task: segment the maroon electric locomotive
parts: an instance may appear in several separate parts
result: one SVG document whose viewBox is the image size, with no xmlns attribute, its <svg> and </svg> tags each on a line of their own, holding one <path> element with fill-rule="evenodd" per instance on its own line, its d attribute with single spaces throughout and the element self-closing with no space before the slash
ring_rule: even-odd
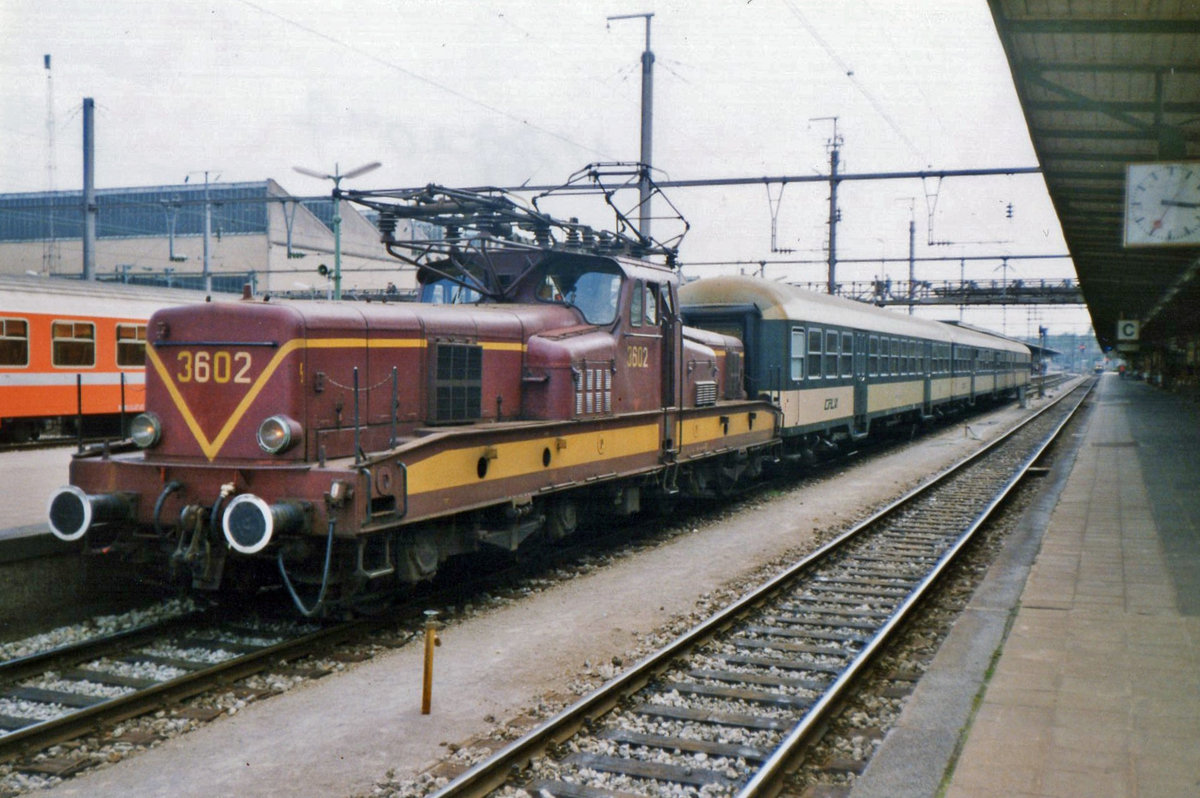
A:
<svg viewBox="0 0 1200 798">
<path fill-rule="evenodd" d="M 71 461 L 70 484 L 54 495 L 49 508 L 51 530 L 64 540 L 83 540 L 88 557 L 121 558 L 204 589 L 284 583 L 302 613 L 313 616 L 432 577 L 446 558 L 491 547 L 512 551 L 529 541 L 557 539 L 574 532 L 582 510 L 624 515 L 680 495 L 711 495 L 758 473 L 777 445 L 778 412 L 767 402 L 744 398 L 741 342 L 734 337 L 686 327 L 680 322 L 673 250 L 639 235 L 600 232 L 523 207 L 497 192 L 467 192 L 432 187 L 408 192 L 346 192 L 341 195 L 377 210 L 387 250 L 418 267 L 422 303 L 283 302 L 252 298 L 161 310 L 147 327 L 146 412 L 136 418 L 130 442 L 81 452 Z M 431 240 L 398 242 L 392 238 L 398 219 L 415 219 L 443 233 Z"/>
</svg>

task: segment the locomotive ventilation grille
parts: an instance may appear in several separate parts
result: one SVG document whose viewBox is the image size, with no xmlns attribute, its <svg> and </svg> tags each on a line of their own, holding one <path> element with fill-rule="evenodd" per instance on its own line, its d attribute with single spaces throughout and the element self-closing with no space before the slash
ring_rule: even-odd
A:
<svg viewBox="0 0 1200 798">
<path fill-rule="evenodd" d="M 436 363 L 434 373 L 433 395 L 434 399 L 433 418 L 434 422 L 455 422 L 478 420 L 481 416 L 482 372 L 482 347 L 477 345 L 438 343 L 435 348 Z"/>
<path fill-rule="evenodd" d="M 576 383 L 575 410 L 577 415 L 589 414 L 612 411 L 612 373 L 608 364 L 599 368 L 585 367 Z"/>
<path fill-rule="evenodd" d="M 697 381 L 695 402 L 696 406 L 708 406 L 715 405 L 717 400 L 717 383 L 714 381 Z"/>
</svg>

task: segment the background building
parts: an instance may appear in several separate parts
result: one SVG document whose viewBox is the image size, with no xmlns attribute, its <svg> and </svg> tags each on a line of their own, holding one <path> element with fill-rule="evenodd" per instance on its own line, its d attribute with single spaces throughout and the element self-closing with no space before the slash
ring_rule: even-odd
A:
<svg viewBox="0 0 1200 798">
<path fill-rule="evenodd" d="M 270 179 L 260 182 L 230 183 L 186 183 L 166 186 L 102 189 L 96 190 L 97 215 L 95 257 L 96 279 L 204 288 L 206 215 L 208 219 L 207 260 L 214 291 L 240 292 L 244 282 L 251 282 L 258 293 L 325 293 L 331 290 L 334 264 L 333 204 L 331 198 L 298 198 Z M 0 194 L 0 274 L 82 275 L 82 194 L 81 190 Z M 342 292 L 385 290 L 390 283 L 405 293 L 415 288 L 415 270 L 386 254 L 373 221 L 349 202 L 341 201 Z M 396 237 L 411 235 L 401 228 Z"/>
</svg>

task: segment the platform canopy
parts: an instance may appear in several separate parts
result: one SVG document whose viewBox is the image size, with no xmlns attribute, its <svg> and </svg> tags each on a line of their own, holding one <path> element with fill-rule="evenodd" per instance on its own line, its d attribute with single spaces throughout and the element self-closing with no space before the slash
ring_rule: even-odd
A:
<svg viewBox="0 0 1200 798">
<path fill-rule="evenodd" d="M 1117 347 L 1119 320 L 1138 320 L 1141 343 L 1160 344 L 1177 336 L 1200 336 L 1200 245 L 1169 242 L 1164 245 L 1125 246 L 1126 175 L 1130 164 L 1195 162 L 1196 180 L 1200 182 L 1200 4 L 1192 0 L 989 0 L 1029 129 L 1101 345 Z M 1188 212 L 1200 216 L 1195 208 L 1174 207 L 1172 220 Z"/>
</svg>

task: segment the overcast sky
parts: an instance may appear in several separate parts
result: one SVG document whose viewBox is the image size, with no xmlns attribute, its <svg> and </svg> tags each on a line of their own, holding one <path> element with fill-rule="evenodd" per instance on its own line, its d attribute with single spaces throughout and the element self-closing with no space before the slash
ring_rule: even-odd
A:
<svg viewBox="0 0 1200 798">
<path fill-rule="evenodd" d="M 81 187 L 81 98 L 96 100 L 97 187 L 175 184 L 206 170 L 220 182 L 275 180 L 297 195 L 327 194 L 329 184 L 294 173 L 294 165 L 330 172 L 380 160 L 384 167 L 344 185 L 355 188 L 560 182 L 589 162 L 638 159 L 641 57 L 646 27 L 642 19 L 605 22 L 608 15 L 653 12 L 650 43 L 654 52 L 654 165 L 666 179 L 695 179 L 828 173 L 828 144 L 836 116 L 844 173 L 1036 166 L 1035 159 L 985 0 L 506 0 L 0 0 L 0 193 L 50 189 L 45 53 L 52 54 L 55 189 Z M 1040 176 L 846 182 L 840 187 L 839 259 L 907 257 L 909 214 L 917 221 L 917 256 L 1063 254 L 1066 250 Z M 680 254 L 690 275 L 739 270 L 740 266 L 699 263 L 767 260 L 767 278 L 825 281 L 828 184 L 777 185 L 777 246 L 793 253 L 771 253 L 771 202 L 765 187 L 673 189 L 669 195 L 693 226 Z M 1019 335 L 1045 322 L 1058 331 L 1086 332 L 1086 313 L 1013 309 L 971 313 L 967 319 Z M 1069 260 L 967 263 L 968 279 L 1074 277 Z M 907 264 L 840 265 L 838 279 L 907 278 Z M 960 263 L 918 264 L 918 279 L 958 279 Z M 944 307 L 924 315 L 952 317 L 958 312 Z"/>
</svg>

